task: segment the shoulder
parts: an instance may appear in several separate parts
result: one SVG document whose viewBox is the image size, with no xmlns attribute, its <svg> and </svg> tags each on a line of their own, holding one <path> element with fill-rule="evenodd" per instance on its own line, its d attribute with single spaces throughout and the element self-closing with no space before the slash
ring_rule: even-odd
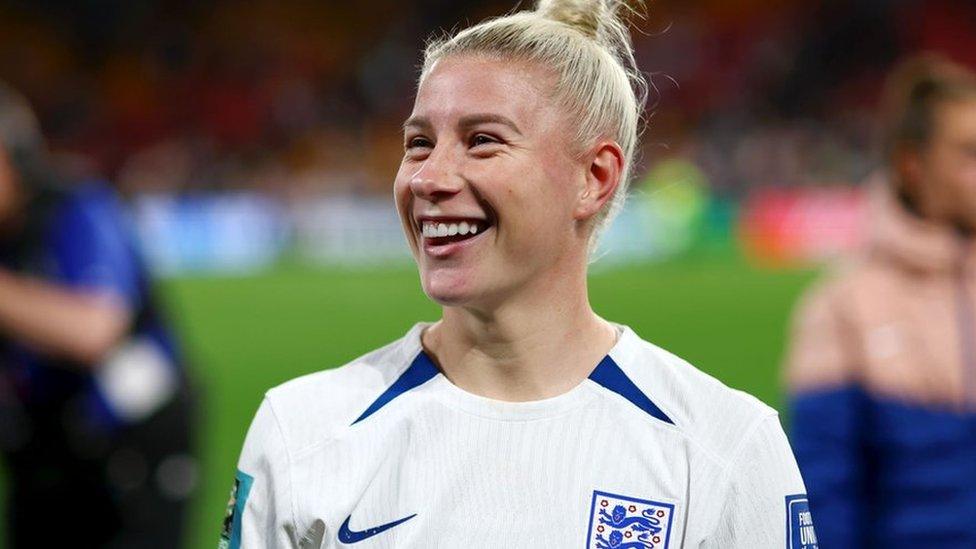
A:
<svg viewBox="0 0 976 549">
<path fill-rule="evenodd" d="M 612 356 L 640 390 L 664 412 L 677 430 L 695 446 L 704 451 L 724 467 L 730 466 L 730 456 L 735 455 L 745 441 L 762 425 L 774 422 L 778 425 L 778 412 L 753 396 L 727 386 L 715 378 L 703 372 L 681 358 L 649 342 L 643 340 L 627 328 L 624 335 L 631 340 Z"/>
<path fill-rule="evenodd" d="M 872 313 L 891 301 L 893 281 L 889 271 L 866 256 L 833 267 L 803 293 L 794 308 L 790 331 L 790 339 L 786 355 L 785 380 L 791 391 L 815 390 L 827 387 L 844 386 L 859 376 L 853 359 L 858 350 L 858 337 Z"/>
<path fill-rule="evenodd" d="M 865 251 L 861 254 L 836 262 L 804 291 L 794 309 L 794 322 L 814 320 L 820 315 L 827 313 L 835 315 L 840 319 L 853 317 L 865 302 L 876 303 L 880 296 L 889 294 L 900 281 L 899 271 L 891 268 L 890 264 L 877 254 Z"/>
<path fill-rule="evenodd" d="M 55 234 L 60 233 L 74 234 L 80 231 L 102 230 L 106 232 L 114 232 L 119 230 L 120 226 L 125 225 L 126 214 L 121 198 L 111 187 L 101 182 L 87 182 L 74 187 L 53 191 L 48 198 L 51 215 L 49 221 Z"/>
<path fill-rule="evenodd" d="M 115 213 L 121 213 L 123 209 L 122 199 L 119 195 L 108 183 L 101 181 L 85 181 L 69 188 L 59 191 L 61 206 L 67 210 L 76 212 L 111 211 Z"/>
<path fill-rule="evenodd" d="M 418 324 L 400 339 L 359 357 L 340 367 L 310 374 L 291 380 L 269 390 L 265 396 L 265 401 L 275 416 L 287 444 L 295 451 L 332 437 L 355 421 L 373 401 L 405 371 L 420 352 L 419 333 L 423 326 Z"/>
</svg>

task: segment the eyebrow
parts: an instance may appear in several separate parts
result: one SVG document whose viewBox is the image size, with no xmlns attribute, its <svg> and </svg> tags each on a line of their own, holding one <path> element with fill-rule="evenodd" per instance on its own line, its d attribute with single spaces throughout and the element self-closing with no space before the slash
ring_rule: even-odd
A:
<svg viewBox="0 0 976 549">
<path fill-rule="evenodd" d="M 516 133 L 521 136 L 522 132 L 514 121 L 502 115 L 491 113 L 479 113 L 462 116 L 457 125 L 461 128 L 470 128 L 482 124 L 492 123 L 504 125 L 512 130 Z M 403 125 L 403 129 L 414 128 L 428 128 L 432 125 L 427 117 L 419 116 L 413 116 L 406 120 Z"/>
</svg>

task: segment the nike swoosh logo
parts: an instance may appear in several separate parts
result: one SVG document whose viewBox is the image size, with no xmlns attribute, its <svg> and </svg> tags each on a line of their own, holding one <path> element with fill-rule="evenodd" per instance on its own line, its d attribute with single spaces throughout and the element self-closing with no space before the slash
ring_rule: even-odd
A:
<svg viewBox="0 0 976 549">
<path fill-rule="evenodd" d="M 374 527 L 361 531 L 354 531 L 349 529 L 349 523 L 352 515 L 347 517 L 340 527 L 338 534 L 339 541 L 346 544 L 351 544 L 360 542 L 397 526 L 417 516 L 418 515 L 414 514 L 389 523 Z"/>
</svg>

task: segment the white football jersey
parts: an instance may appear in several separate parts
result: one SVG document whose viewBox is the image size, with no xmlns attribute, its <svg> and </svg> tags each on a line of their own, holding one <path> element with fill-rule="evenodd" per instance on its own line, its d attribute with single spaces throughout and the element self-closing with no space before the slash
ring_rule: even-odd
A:
<svg viewBox="0 0 976 549">
<path fill-rule="evenodd" d="M 501 402 L 465 392 L 448 381 L 421 347 L 422 325 L 416 325 L 404 338 L 341 367 L 295 379 L 268 392 L 247 434 L 221 539 L 221 547 L 384 548 L 521 548 L 540 547 L 612 549 L 743 548 L 817 548 L 802 478 L 775 411 L 751 396 L 730 388 L 620 326 L 620 339 L 584 382 L 561 396 L 534 402 Z"/>
</svg>

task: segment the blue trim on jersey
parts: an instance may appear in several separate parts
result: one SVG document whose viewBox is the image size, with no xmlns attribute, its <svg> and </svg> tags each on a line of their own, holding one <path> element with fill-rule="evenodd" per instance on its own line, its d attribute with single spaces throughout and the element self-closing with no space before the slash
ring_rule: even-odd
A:
<svg viewBox="0 0 976 549">
<path fill-rule="evenodd" d="M 412 363 L 394 383 L 371 404 L 352 424 L 353 425 L 365 419 L 380 409 L 398 396 L 429 381 L 439 373 L 439 369 L 425 352 L 421 352 Z"/>
<path fill-rule="evenodd" d="M 236 483 L 235 490 L 235 500 L 233 514 L 233 521 L 229 549 L 239 549 L 241 546 L 243 517 L 247 499 L 249 495 L 253 482 L 253 477 L 237 469 L 235 476 Z"/>
<path fill-rule="evenodd" d="M 611 391 L 618 394 L 648 414 L 660 420 L 673 425 L 673 421 L 659 408 L 629 379 L 623 371 L 610 356 L 606 356 L 597 366 L 589 376 L 591 380 Z"/>
</svg>

